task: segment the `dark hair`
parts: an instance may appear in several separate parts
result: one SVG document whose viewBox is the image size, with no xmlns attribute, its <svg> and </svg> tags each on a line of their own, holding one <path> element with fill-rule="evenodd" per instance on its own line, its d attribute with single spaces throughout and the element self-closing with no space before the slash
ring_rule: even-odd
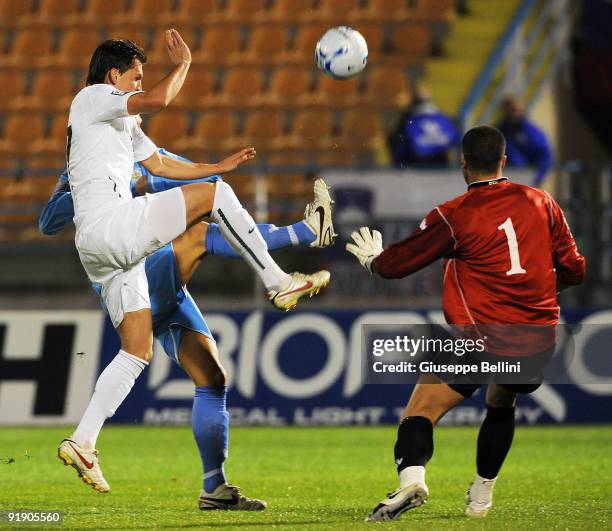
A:
<svg viewBox="0 0 612 531">
<path fill-rule="evenodd" d="M 90 62 L 86 84 L 90 85 L 104 83 L 107 73 L 113 68 L 117 68 L 122 74 L 132 67 L 134 59 L 138 59 L 142 64 L 146 63 L 146 55 L 143 49 L 135 43 L 129 40 L 116 39 L 112 39 L 104 42 L 97 47 L 93 54 Z"/>
<path fill-rule="evenodd" d="M 496 172 L 505 153 L 506 143 L 504 136 L 497 128 L 485 125 L 475 127 L 467 131 L 463 137 L 462 144 L 462 151 L 468 167 L 468 171 L 481 174 L 490 174 Z"/>
</svg>

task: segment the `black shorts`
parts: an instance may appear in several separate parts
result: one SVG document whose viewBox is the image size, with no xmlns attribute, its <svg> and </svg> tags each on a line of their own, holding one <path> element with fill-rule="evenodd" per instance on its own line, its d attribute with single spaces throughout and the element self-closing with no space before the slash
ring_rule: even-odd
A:
<svg viewBox="0 0 612 531">
<path fill-rule="evenodd" d="M 542 382 L 544 369 L 547 364 L 555 353 L 555 346 L 544 351 L 530 356 L 520 357 L 496 356 L 485 353 L 472 356 L 471 360 L 465 360 L 465 363 L 487 361 L 492 363 L 503 362 L 513 363 L 520 361 L 522 368 L 521 374 L 504 374 L 492 373 L 486 376 L 482 374 L 474 375 L 469 374 L 460 376 L 439 373 L 436 375 L 452 389 L 460 394 L 465 398 L 469 398 L 482 386 L 494 383 L 507 390 L 519 394 L 530 394 L 539 388 Z"/>
</svg>

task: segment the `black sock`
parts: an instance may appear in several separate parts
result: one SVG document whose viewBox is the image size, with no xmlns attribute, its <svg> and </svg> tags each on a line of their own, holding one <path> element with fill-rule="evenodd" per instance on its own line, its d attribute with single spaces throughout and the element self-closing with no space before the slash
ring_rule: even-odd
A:
<svg viewBox="0 0 612 531">
<path fill-rule="evenodd" d="M 499 407 L 495 407 L 487 406 L 487 414 L 483 422 L 478 436 L 477 451 L 477 471 L 480 476 L 487 479 L 492 479 L 496 478 L 508 452 L 512 443 L 515 423 L 515 408 Z"/>
<path fill-rule="evenodd" d="M 398 430 L 398 435 L 394 451 L 396 464 L 398 473 L 405 468 L 411 466 L 424 466 L 431 458 L 433 454 L 433 426 L 430 420 L 421 416 L 405 417 L 400 424 Z"/>
</svg>

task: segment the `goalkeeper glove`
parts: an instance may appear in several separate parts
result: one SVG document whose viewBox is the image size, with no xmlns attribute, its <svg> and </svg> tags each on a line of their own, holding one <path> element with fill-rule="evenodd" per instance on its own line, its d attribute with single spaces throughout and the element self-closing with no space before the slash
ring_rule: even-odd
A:
<svg viewBox="0 0 612 531">
<path fill-rule="evenodd" d="M 383 250 L 382 241 L 382 236 L 380 232 L 376 230 L 372 230 L 367 227 L 361 227 L 358 231 L 354 231 L 351 235 L 354 242 L 346 244 L 346 250 L 357 257 L 362 266 L 372 274 L 372 262 L 377 256 L 381 254 Z"/>
</svg>

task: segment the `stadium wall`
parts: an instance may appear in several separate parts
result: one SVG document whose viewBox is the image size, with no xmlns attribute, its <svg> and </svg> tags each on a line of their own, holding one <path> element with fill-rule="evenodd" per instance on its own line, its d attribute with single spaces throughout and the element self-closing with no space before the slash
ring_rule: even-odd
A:
<svg viewBox="0 0 612 531">
<path fill-rule="evenodd" d="M 230 375 L 228 402 L 233 423 L 245 425 L 370 425 L 395 423 L 410 392 L 409 385 L 365 385 L 360 356 L 363 323 L 380 325 L 382 329 L 392 323 L 440 323 L 443 317 L 439 310 L 399 311 L 363 310 L 299 312 L 290 315 L 261 311 L 222 312 L 206 313 L 207 320 L 217 340 L 224 364 Z M 118 340 L 110 322 L 98 311 L 48 312 L 23 311 L 19 312 L 0 312 L 0 425 L 72 424 L 78 421 L 90 397 L 98 375 L 117 352 Z M 154 359 L 114 418 L 112 422 L 176 425 L 189 424 L 193 385 L 156 344 Z M 576 382 L 572 385 L 543 385 L 534 395 L 520 398 L 517 409 L 519 421 L 526 424 L 555 423 L 612 423 L 612 374 L 597 377 L 598 385 Z M 563 314 L 566 321 L 576 323 L 604 323 L 593 329 L 592 339 L 600 341 L 612 334 L 612 311 L 582 309 Z M 478 394 L 445 416 L 443 422 L 450 424 L 476 424 L 484 413 L 482 393 Z M 585 367 L 598 361 L 589 358 L 585 348 L 574 353 Z"/>
</svg>

